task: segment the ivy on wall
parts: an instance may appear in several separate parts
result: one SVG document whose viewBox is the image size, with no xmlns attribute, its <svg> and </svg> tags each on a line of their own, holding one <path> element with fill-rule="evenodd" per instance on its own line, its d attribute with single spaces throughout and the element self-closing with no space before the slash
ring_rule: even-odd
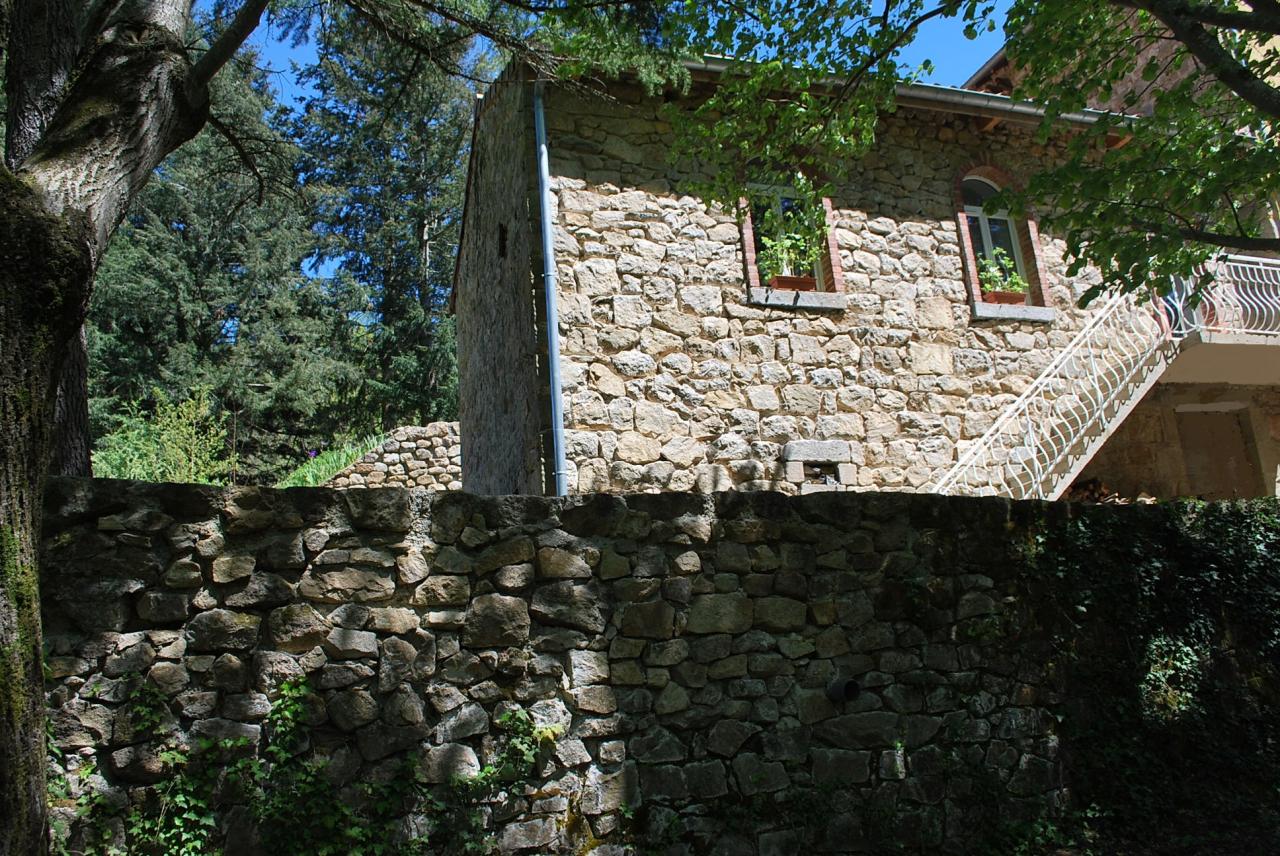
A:
<svg viewBox="0 0 1280 856">
<path fill-rule="evenodd" d="M 82 821 L 73 837 L 67 829 L 54 828 L 55 852 L 63 856 L 199 856 L 235 852 L 225 837 L 227 822 L 238 812 L 247 811 L 255 827 L 258 846 L 265 852 L 287 856 L 412 856 L 420 854 L 484 854 L 496 850 L 482 805 L 501 789 L 525 782 L 558 735 L 558 728 L 537 726 L 526 710 L 515 709 L 496 720 L 502 736 L 492 760 L 475 775 L 440 787 L 423 783 L 408 759 L 399 774 L 350 789 L 337 789 L 325 774 L 326 762 L 314 755 L 308 724 L 312 696 L 304 678 L 283 683 L 264 723 L 266 740 L 256 749 L 244 740 L 204 741 L 195 752 L 175 744 L 159 756 L 171 773 L 137 805 L 114 803 L 102 791 L 86 789 L 76 805 Z M 143 731 L 158 728 L 167 714 L 164 699 L 140 682 L 130 698 L 132 724 Z M 55 780 L 50 797 L 64 796 L 70 787 Z"/>
<path fill-rule="evenodd" d="M 1226 503 L 1177 502 L 1117 513 L 1105 507 L 1076 507 L 1072 516 L 1044 524 L 1025 552 L 1033 573 L 1020 576 L 1035 590 L 1023 592 L 1055 649 L 1061 674 L 1061 737 L 1078 812 L 1077 833 L 1097 853 L 1222 854 L 1280 852 L 1280 535 L 1280 503 L 1272 499 Z"/>
</svg>

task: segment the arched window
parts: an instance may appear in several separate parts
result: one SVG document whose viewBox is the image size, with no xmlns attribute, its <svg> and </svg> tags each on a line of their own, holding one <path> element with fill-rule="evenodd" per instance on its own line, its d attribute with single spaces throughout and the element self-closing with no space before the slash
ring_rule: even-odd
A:
<svg viewBox="0 0 1280 856">
<path fill-rule="evenodd" d="M 1001 210 L 989 215 L 984 210 L 984 204 L 1000 190 L 995 185 L 983 178 L 970 177 L 963 180 L 961 188 L 963 203 L 976 260 L 981 267 L 984 259 L 991 265 L 998 267 L 1001 254 L 1012 261 L 1014 271 L 1025 280 L 1026 272 L 1014 224 L 1007 210 Z"/>
<path fill-rule="evenodd" d="M 1047 304 L 1039 254 L 1039 237 L 1033 218 L 1013 218 L 1007 210 L 986 211 L 986 204 L 1011 180 L 994 166 L 982 165 L 961 173 L 955 185 L 957 218 L 962 246 L 962 263 L 977 317 L 996 317 L 976 307 L 993 304 L 1012 303 L 1043 307 Z"/>
</svg>

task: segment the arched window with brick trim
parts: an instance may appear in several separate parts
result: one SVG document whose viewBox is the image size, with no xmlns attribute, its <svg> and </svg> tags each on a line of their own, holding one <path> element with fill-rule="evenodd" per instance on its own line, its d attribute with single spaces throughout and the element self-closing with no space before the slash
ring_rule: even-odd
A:
<svg viewBox="0 0 1280 856">
<path fill-rule="evenodd" d="M 1046 305 L 1037 228 L 1033 218 L 1015 218 L 1006 210 L 987 210 L 987 202 L 1010 183 L 1010 179 L 994 167 L 982 166 L 963 172 L 956 183 L 956 209 L 965 278 L 973 301 L 991 303 L 1022 303 L 1041 306 Z"/>
</svg>

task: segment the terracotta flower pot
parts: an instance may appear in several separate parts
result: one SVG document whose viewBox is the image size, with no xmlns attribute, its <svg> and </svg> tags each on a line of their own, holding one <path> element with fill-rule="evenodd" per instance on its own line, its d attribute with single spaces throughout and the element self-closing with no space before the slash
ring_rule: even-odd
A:
<svg viewBox="0 0 1280 856">
<path fill-rule="evenodd" d="M 1023 292 L 997 291 L 985 291 L 981 293 L 984 302 L 1000 304 L 1025 304 L 1027 301 L 1027 294 Z"/>
<path fill-rule="evenodd" d="M 781 290 L 816 291 L 816 278 L 811 276 L 793 276 L 775 275 L 768 282 L 768 287 Z"/>
</svg>

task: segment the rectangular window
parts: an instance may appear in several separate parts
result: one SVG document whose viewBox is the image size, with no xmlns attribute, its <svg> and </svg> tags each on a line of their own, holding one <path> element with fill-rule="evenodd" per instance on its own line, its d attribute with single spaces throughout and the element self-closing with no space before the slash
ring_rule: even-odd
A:
<svg viewBox="0 0 1280 856">
<path fill-rule="evenodd" d="M 778 289 L 808 291 L 835 291 L 826 222 L 826 206 L 806 201 L 794 188 L 753 186 L 751 190 L 750 217 L 752 245 L 756 280 L 760 286 Z"/>
</svg>

